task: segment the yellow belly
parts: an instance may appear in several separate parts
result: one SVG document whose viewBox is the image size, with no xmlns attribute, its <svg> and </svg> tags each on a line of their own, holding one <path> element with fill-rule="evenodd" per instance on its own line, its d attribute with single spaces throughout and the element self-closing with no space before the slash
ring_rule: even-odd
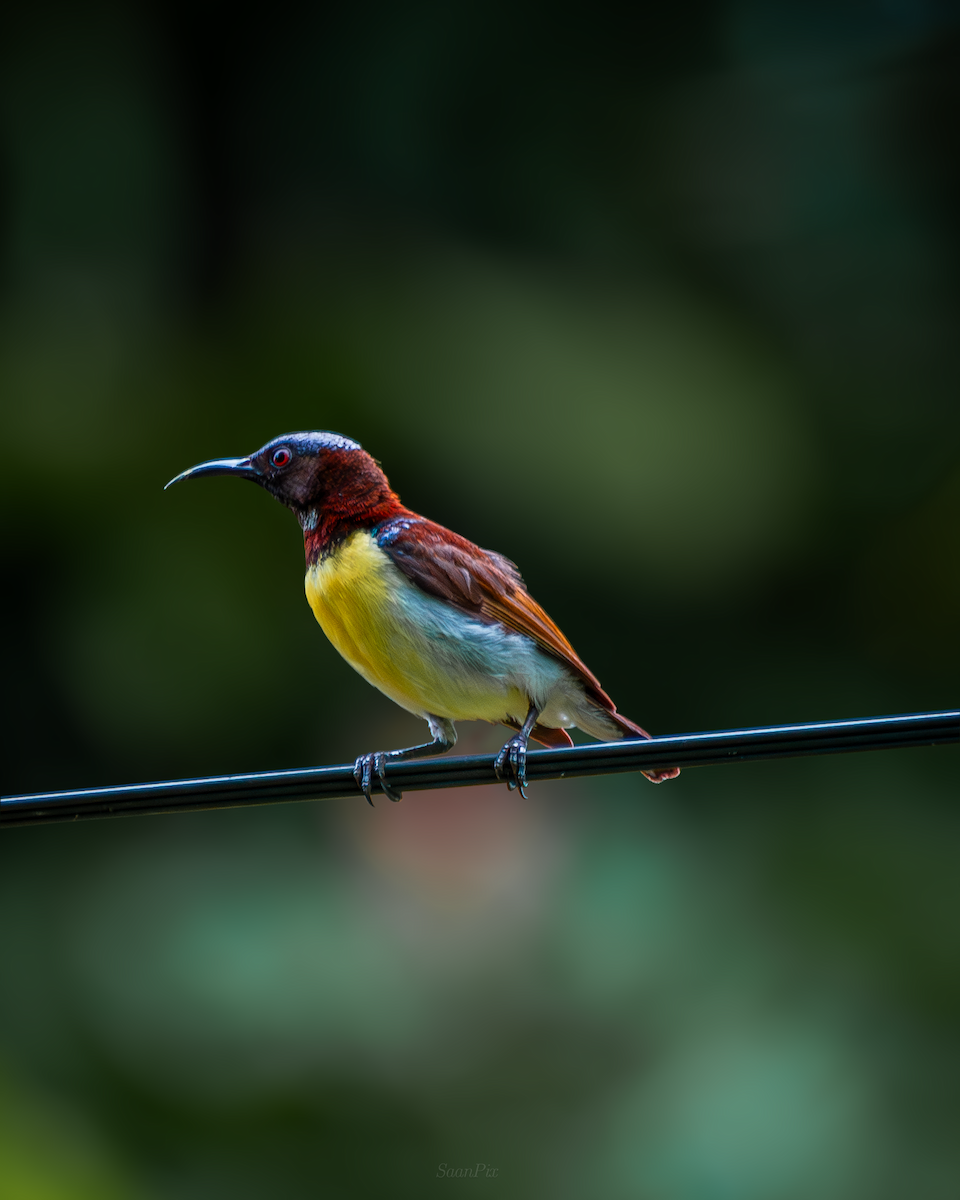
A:
<svg viewBox="0 0 960 1200">
<path fill-rule="evenodd" d="M 508 715 L 524 717 L 528 699 L 515 687 L 509 687 L 496 677 L 485 678 L 482 672 L 461 670 L 451 658 L 451 645 L 456 646 L 456 638 L 443 638 L 444 652 L 416 618 L 421 607 L 431 620 L 442 602 L 426 597 L 400 572 L 367 531 L 357 531 L 330 557 L 308 568 L 305 580 L 306 597 L 319 624 L 337 650 L 365 679 L 405 709 L 419 716 L 430 714 L 455 720 L 480 719 L 496 722 Z M 442 612 L 444 619 L 468 621 L 454 612 Z"/>
</svg>

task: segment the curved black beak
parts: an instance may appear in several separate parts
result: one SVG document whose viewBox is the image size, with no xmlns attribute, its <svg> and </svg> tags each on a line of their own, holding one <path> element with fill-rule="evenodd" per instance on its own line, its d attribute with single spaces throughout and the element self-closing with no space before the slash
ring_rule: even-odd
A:
<svg viewBox="0 0 960 1200">
<path fill-rule="evenodd" d="M 230 459 L 225 458 L 205 462 L 186 470 L 171 480 L 165 485 L 164 490 L 177 483 L 187 479 L 204 475 L 231 475 L 249 479 L 256 482 L 261 482 L 261 475 L 252 464 L 250 458 Z"/>
</svg>

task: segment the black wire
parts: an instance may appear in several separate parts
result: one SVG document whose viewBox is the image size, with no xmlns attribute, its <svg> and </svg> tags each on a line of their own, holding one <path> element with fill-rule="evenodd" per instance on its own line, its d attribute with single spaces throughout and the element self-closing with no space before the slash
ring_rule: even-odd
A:
<svg viewBox="0 0 960 1200">
<path fill-rule="evenodd" d="M 529 782 L 678 766 L 684 768 L 754 760 L 897 748 L 960 742 L 960 709 L 951 711 L 680 735 L 532 751 L 526 761 Z M 294 801 L 360 797 L 350 764 L 336 766 L 224 776 L 6 797 L 0 799 L 0 825 L 23 825 L 96 818 L 188 811 Z M 403 792 L 496 783 L 491 755 L 476 755 L 397 763 L 386 766 L 390 784 Z"/>
</svg>

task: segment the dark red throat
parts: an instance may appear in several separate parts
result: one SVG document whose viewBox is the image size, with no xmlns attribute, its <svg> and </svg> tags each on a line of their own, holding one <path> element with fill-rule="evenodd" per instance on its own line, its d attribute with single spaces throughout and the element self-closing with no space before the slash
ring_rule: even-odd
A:
<svg viewBox="0 0 960 1200">
<path fill-rule="evenodd" d="M 362 450 L 331 450 L 324 454 L 320 482 L 314 505 L 307 511 L 309 519 L 304 528 L 304 540 L 306 560 L 308 566 L 328 556 L 356 530 L 373 527 L 407 512 L 390 486 L 386 476 L 371 456 Z"/>
</svg>

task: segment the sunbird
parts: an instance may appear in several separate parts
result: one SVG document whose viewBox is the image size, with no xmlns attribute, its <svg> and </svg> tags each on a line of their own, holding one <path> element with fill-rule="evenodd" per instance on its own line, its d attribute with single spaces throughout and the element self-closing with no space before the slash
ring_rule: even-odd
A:
<svg viewBox="0 0 960 1200">
<path fill-rule="evenodd" d="M 376 460 L 355 441 L 330 431 L 288 433 L 272 440 L 248 457 L 209 460 L 179 474 L 165 486 L 201 476 L 230 475 L 257 483 L 295 514 L 303 530 L 306 564 L 305 593 L 317 621 L 338 652 L 366 680 L 406 710 L 427 722 L 433 741 L 421 745 L 359 755 L 353 773 L 369 803 L 375 780 L 392 801 L 402 797 L 386 778 L 386 763 L 442 753 L 455 746 L 457 720 L 483 720 L 516 730 L 494 759 L 496 776 L 525 795 L 528 739 L 552 748 L 573 745 L 567 730 L 576 727 L 601 740 L 651 736 L 620 713 L 558 627 L 530 595 L 514 563 L 405 508 Z M 642 772 L 656 784 L 679 775 L 677 767 Z"/>
</svg>

